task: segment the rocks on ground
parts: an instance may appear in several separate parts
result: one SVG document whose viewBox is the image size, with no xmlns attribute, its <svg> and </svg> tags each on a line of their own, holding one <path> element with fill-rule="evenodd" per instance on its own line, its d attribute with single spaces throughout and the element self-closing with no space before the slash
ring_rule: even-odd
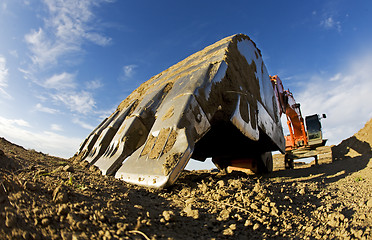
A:
<svg viewBox="0 0 372 240">
<path fill-rule="evenodd" d="M 234 172 L 228 175 L 207 171 L 184 171 L 174 186 L 165 190 L 156 190 L 129 185 L 112 177 L 103 176 L 95 169 L 70 159 L 57 158 L 12 144 L 1 137 L 0 145 L 0 239 L 189 239 L 193 238 L 206 239 L 371 239 L 372 211 L 372 166 L 370 153 L 364 143 L 371 144 L 369 132 L 362 130 L 355 135 L 359 142 L 363 142 L 363 150 L 350 143 L 348 147 L 360 153 L 352 157 L 348 152 L 340 153 L 340 160 L 328 165 L 323 165 L 306 169 L 292 170 L 261 176 L 250 175 Z M 347 149 L 347 141 L 338 149 Z"/>
</svg>

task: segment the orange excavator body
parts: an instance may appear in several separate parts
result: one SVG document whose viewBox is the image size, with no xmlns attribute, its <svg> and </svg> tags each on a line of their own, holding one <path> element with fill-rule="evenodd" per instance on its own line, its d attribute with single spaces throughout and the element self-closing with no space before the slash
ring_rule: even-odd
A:
<svg viewBox="0 0 372 240">
<path fill-rule="evenodd" d="M 284 113 L 286 114 L 288 128 L 290 134 L 285 137 L 286 146 L 285 147 L 286 151 L 289 151 L 308 146 L 308 140 L 303 117 L 300 108 L 300 104 L 296 102 L 294 98 L 292 93 L 288 90 L 284 90 L 284 88 L 281 79 L 276 75 L 270 77 L 274 90 L 277 99 L 279 111 L 280 111 L 280 115 Z"/>
</svg>

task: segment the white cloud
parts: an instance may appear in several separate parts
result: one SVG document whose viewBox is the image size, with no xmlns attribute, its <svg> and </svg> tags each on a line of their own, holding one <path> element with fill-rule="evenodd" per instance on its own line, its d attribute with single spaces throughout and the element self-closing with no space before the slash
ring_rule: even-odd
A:
<svg viewBox="0 0 372 240">
<path fill-rule="evenodd" d="M 29 55 L 31 62 L 26 69 L 17 69 L 23 73 L 24 77 L 45 88 L 43 92 L 38 91 L 38 96 L 48 96 L 52 103 L 56 105 L 53 109 L 37 103 L 35 110 L 44 112 L 51 113 L 60 112 L 57 110 L 61 103 L 67 107 L 70 111 L 85 114 L 89 113 L 95 106 L 95 101 L 90 91 L 92 91 L 104 85 L 98 80 L 94 80 L 81 85 L 76 77 L 78 73 L 65 72 L 59 72 L 53 75 L 54 70 L 68 64 L 70 68 L 72 62 L 79 62 L 79 54 L 83 53 L 83 46 L 88 42 L 102 46 L 110 45 L 111 39 L 103 34 L 101 30 L 103 26 L 99 23 L 93 11 L 98 8 L 100 4 L 114 2 L 111 0 L 85 0 L 81 1 L 69 0 L 41 0 L 45 5 L 44 10 L 47 12 L 41 14 L 43 17 L 43 23 L 36 28 L 32 29 L 24 36 L 29 49 Z M 42 78 L 37 75 L 41 73 L 47 73 L 50 78 Z M 80 91 L 82 86 L 85 86 L 85 91 Z"/>
<path fill-rule="evenodd" d="M 10 125 L 24 127 L 30 127 L 30 124 L 26 121 L 22 119 L 8 119 L 1 117 L 0 118 L 0 123 L 3 125 Z"/>
<path fill-rule="evenodd" d="M 52 129 L 50 130 L 57 131 L 62 131 L 63 130 L 61 126 L 57 124 L 51 124 L 50 128 Z"/>
<path fill-rule="evenodd" d="M 95 101 L 93 97 L 91 92 L 85 91 L 80 91 L 76 90 L 77 86 L 75 79 L 76 75 L 71 73 L 63 72 L 63 73 L 54 75 L 42 83 L 40 85 L 47 89 L 54 89 L 57 91 L 48 94 L 54 101 L 54 103 L 61 103 L 65 105 L 70 111 L 76 112 L 84 114 L 92 113 L 95 106 Z M 94 81 L 86 82 L 85 85 L 87 90 L 94 90 L 104 85 L 98 80 L 92 80 Z M 36 110 L 49 113 L 58 113 L 58 110 L 42 106 L 40 103 L 36 105 Z"/>
<path fill-rule="evenodd" d="M 36 103 L 35 110 L 38 111 L 47 113 L 54 114 L 59 113 L 59 110 L 43 106 L 42 104 L 38 103 L 37 105 Z"/>
<path fill-rule="evenodd" d="M 84 36 L 89 40 L 94 43 L 101 46 L 105 46 L 111 43 L 111 38 L 108 38 L 101 35 L 97 33 L 86 33 Z"/>
<path fill-rule="evenodd" d="M 327 17 L 320 22 L 320 25 L 326 29 L 335 29 L 339 32 L 341 32 L 341 25 L 340 21 L 336 21 L 332 16 L 328 17 Z"/>
<path fill-rule="evenodd" d="M 5 11 L 7 10 L 7 5 L 4 1 L 1 6 L 2 10 Z"/>
<path fill-rule="evenodd" d="M 11 55 L 16 58 L 18 58 L 18 54 L 17 50 L 11 50 L 9 51 L 10 55 Z"/>
<path fill-rule="evenodd" d="M 0 95 L 4 98 L 8 99 L 12 99 L 12 96 L 5 91 L 4 89 L 0 88 Z"/>
<path fill-rule="evenodd" d="M 85 83 L 87 89 L 92 90 L 93 90 L 103 87 L 103 83 L 100 80 L 96 79 L 97 80 L 90 81 Z"/>
<path fill-rule="evenodd" d="M 296 100 L 301 103 L 301 107 L 304 115 L 317 114 L 327 113 L 327 118 L 322 121 L 324 133 L 329 140 L 331 144 L 337 144 L 342 140 L 353 135 L 372 117 L 372 106 L 371 102 L 372 82 L 369 77 L 372 75 L 372 53 L 357 59 L 350 63 L 350 65 L 335 75 L 327 77 L 316 76 L 312 77 L 302 92 L 295 94 Z"/>
<path fill-rule="evenodd" d="M 95 107 L 95 102 L 90 92 L 83 91 L 79 93 L 77 92 L 62 93 L 58 93 L 52 96 L 53 99 L 58 102 L 62 102 L 64 104 L 72 111 L 77 112 L 82 114 L 86 114 L 92 112 L 94 107 Z"/>
<path fill-rule="evenodd" d="M 11 97 L 5 90 L 5 88 L 9 85 L 7 84 L 8 78 L 8 70 L 6 66 L 6 61 L 5 57 L 4 57 L 0 55 L 0 92 L 1 96 L 7 99 L 11 99 Z"/>
<path fill-rule="evenodd" d="M 65 57 L 69 54 L 81 51 L 82 46 L 86 40 L 102 46 L 108 45 L 112 39 L 97 32 L 98 30 L 94 21 L 94 15 L 91 9 L 103 1 L 87 0 L 83 1 L 67 0 L 44 0 L 48 10 L 48 16 L 44 20 L 44 26 L 39 28 L 38 30 L 33 29 L 29 34 L 25 35 L 25 39 L 29 46 L 32 54 L 31 57 L 33 63 L 41 68 L 56 64 L 61 57 Z"/>
<path fill-rule="evenodd" d="M 132 64 L 130 65 L 123 66 L 124 79 L 125 78 L 130 78 L 134 75 L 135 71 L 135 68 L 137 68 L 137 65 Z"/>
<path fill-rule="evenodd" d="M 7 87 L 7 81 L 8 73 L 8 69 L 6 67 L 6 59 L 0 55 L 0 87 Z"/>
<path fill-rule="evenodd" d="M 61 90 L 69 88 L 75 88 L 76 86 L 76 84 L 74 80 L 75 78 L 75 74 L 67 73 L 68 72 L 64 72 L 60 74 L 55 74 L 51 77 L 46 80 L 43 84 L 43 87 L 48 88 L 52 88 L 57 90 Z"/>
<path fill-rule="evenodd" d="M 12 122 L 18 125 L 18 126 L 25 127 L 30 127 L 30 124 L 26 121 L 22 119 L 15 119 L 10 121 Z"/>
<path fill-rule="evenodd" d="M 40 67 L 44 67 L 46 64 L 53 65 L 57 63 L 57 59 L 63 55 L 71 52 L 78 51 L 79 47 L 72 42 L 70 44 L 66 42 L 59 42 L 59 40 L 52 41 L 54 39 L 49 38 L 47 33 L 41 27 L 37 30 L 32 30 L 30 34 L 25 35 L 26 42 L 30 45 L 30 49 L 32 54 L 31 59 L 34 64 Z"/>
<path fill-rule="evenodd" d="M 73 123 L 74 123 L 81 126 L 82 127 L 89 130 L 93 130 L 95 127 L 89 124 L 84 122 L 77 118 L 75 118 L 74 120 L 73 118 Z"/>
<path fill-rule="evenodd" d="M 24 74 L 23 75 L 24 79 L 29 79 L 31 75 L 31 72 L 28 70 L 20 68 L 18 68 L 19 73 L 20 72 Z"/>
<path fill-rule="evenodd" d="M 336 74 L 332 77 L 328 80 L 330 81 L 336 81 L 341 79 L 342 75 L 341 73 L 338 73 Z"/>
<path fill-rule="evenodd" d="M 49 99 L 45 96 L 41 95 L 36 95 L 35 97 L 41 101 L 44 102 L 45 102 Z"/>
<path fill-rule="evenodd" d="M 9 119 L 0 117 L 0 135 L 4 137 L 8 140 L 24 146 L 25 148 L 29 148 L 65 158 L 70 157 L 77 151 L 82 139 L 63 136 L 55 133 L 46 131 L 42 132 L 34 132 L 18 127 L 26 122 L 25 120 L 22 124 L 22 121 Z"/>
</svg>

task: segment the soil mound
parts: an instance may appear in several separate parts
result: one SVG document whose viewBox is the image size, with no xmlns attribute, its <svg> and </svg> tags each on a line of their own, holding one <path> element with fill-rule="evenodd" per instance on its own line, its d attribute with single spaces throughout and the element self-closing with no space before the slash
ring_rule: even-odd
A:
<svg viewBox="0 0 372 240">
<path fill-rule="evenodd" d="M 17 169 L 19 166 L 20 165 L 16 164 L 14 160 L 10 158 L 7 157 L 1 149 L 0 150 L 0 168 L 4 169 L 5 170 L 13 171 Z"/>
<path fill-rule="evenodd" d="M 365 126 L 352 136 L 344 140 L 338 145 L 332 148 L 334 160 L 340 160 L 348 158 L 352 158 L 360 156 L 372 156 L 372 148 L 371 150 L 372 143 L 372 117 L 365 125 Z"/>
</svg>

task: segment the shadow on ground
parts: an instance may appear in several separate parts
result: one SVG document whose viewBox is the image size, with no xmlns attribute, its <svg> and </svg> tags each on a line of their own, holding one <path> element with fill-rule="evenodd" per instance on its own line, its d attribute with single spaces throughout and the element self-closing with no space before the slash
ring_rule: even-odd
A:
<svg viewBox="0 0 372 240">
<path fill-rule="evenodd" d="M 372 157 L 372 153 L 370 144 L 364 141 L 361 141 L 354 136 L 342 141 L 339 145 L 332 147 L 332 152 L 333 158 L 331 163 L 316 165 L 306 164 L 310 166 L 308 167 L 297 168 L 288 170 L 281 170 L 265 175 L 265 177 L 272 178 L 280 177 L 289 178 L 293 181 L 322 181 L 329 183 L 337 181 L 353 173 L 366 168 Z"/>
</svg>

